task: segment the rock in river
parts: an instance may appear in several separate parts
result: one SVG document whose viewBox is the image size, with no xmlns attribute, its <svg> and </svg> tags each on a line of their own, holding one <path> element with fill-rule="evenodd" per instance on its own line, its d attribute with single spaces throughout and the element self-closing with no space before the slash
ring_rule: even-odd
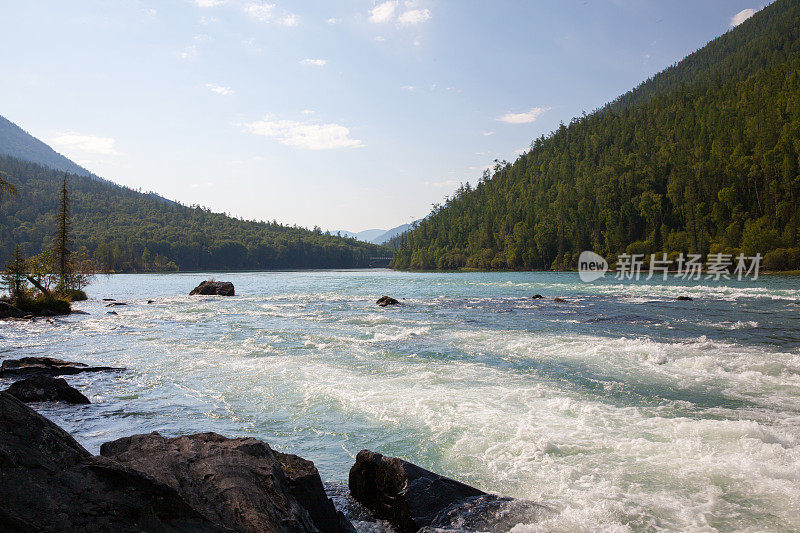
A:
<svg viewBox="0 0 800 533">
<path fill-rule="evenodd" d="M 204 281 L 190 292 L 190 295 L 210 295 L 231 296 L 235 296 L 234 285 L 230 282 L 225 282 L 213 281 L 207 280 L 209 281 Z"/>
<path fill-rule="evenodd" d="M 55 378 L 44 375 L 35 375 L 29 378 L 23 379 L 12 384 L 6 391 L 9 394 L 21 401 L 26 403 L 35 402 L 55 402 L 57 401 L 74 404 L 90 404 L 89 399 L 76 389 L 72 387 L 62 378 Z"/>
<path fill-rule="evenodd" d="M 384 295 L 376 301 L 377 306 L 385 307 L 391 305 L 395 305 L 399 304 L 399 301 L 393 298 Z"/>
<path fill-rule="evenodd" d="M 434 528 L 454 530 L 506 531 L 518 523 L 531 523 L 548 509 L 532 502 L 496 496 L 449 478 L 439 475 L 397 458 L 386 457 L 378 453 L 362 450 L 357 456 L 355 465 L 350 469 L 349 484 L 351 495 L 379 517 L 387 520 L 402 533 L 413 533 L 422 528 Z"/>
<path fill-rule="evenodd" d="M 156 531 L 224 531 L 189 506 L 174 489 L 106 458 L 93 456 L 62 429 L 6 392 L 0 392 L 0 512 L 0 531 L 9 532 L 104 531 L 127 532 Z"/>
<path fill-rule="evenodd" d="M 72 375 L 85 372 L 112 371 L 120 371 L 125 369 L 103 366 L 89 366 L 83 363 L 71 362 L 61 360 L 47 357 L 24 357 L 19 359 L 4 360 L 0 366 L 0 377 L 9 377 L 39 375 L 57 376 L 58 375 Z"/>
<path fill-rule="evenodd" d="M 210 521 L 235 531 L 257 532 L 262 531 L 310 531 L 335 532 L 354 531 L 348 520 L 337 512 L 325 493 L 318 471 L 311 462 L 298 457 L 275 452 L 265 443 L 253 438 L 227 438 L 214 433 L 204 433 L 166 439 L 157 433 L 123 438 L 101 446 L 101 454 L 143 473 L 178 491 L 188 503 Z"/>
</svg>

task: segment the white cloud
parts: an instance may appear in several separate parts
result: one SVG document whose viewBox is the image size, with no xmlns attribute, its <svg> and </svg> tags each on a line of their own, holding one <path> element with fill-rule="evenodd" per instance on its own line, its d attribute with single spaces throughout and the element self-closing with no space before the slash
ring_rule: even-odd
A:
<svg viewBox="0 0 800 533">
<path fill-rule="evenodd" d="M 194 0 L 196 4 L 200 7 L 205 8 L 215 7 L 224 3 L 224 0 Z"/>
<path fill-rule="evenodd" d="M 246 14 L 258 21 L 262 22 L 266 22 L 272 19 L 273 14 L 274 4 L 268 4 L 260 2 L 258 3 L 252 3 L 246 4 L 243 8 Z"/>
<path fill-rule="evenodd" d="M 482 136 L 490 136 L 495 134 L 495 132 L 493 131 L 489 131 L 487 132 L 483 132 Z"/>
<path fill-rule="evenodd" d="M 115 139 L 108 137 L 102 137 L 82 134 L 70 131 L 57 133 L 55 136 L 49 139 L 49 143 L 58 148 L 67 151 L 75 151 L 87 154 L 112 155 L 119 155 L 115 148 Z"/>
<path fill-rule="evenodd" d="M 416 87 L 411 85 L 407 85 L 401 87 L 402 90 L 410 92 L 414 92 L 416 89 Z"/>
<path fill-rule="evenodd" d="M 292 27 L 296 26 L 299 22 L 299 17 L 294 14 L 288 14 L 281 18 L 280 23 L 285 26 Z"/>
<path fill-rule="evenodd" d="M 217 85 L 215 84 L 208 83 L 204 85 L 212 92 L 224 96 L 228 96 L 234 94 L 234 90 L 230 87 Z"/>
<path fill-rule="evenodd" d="M 316 66 L 321 67 L 327 64 L 327 60 L 323 59 L 314 59 L 308 58 L 300 61 L 300 64 L 308 66 Z"/>
<path fill-rule="evenodd" d="M 315 113 L 315 111 L 310 109 L 304 109 L 300 112 L 305 115 L 311 115 Z"/>
<path fill-rule="evenodd" d="M 304 123 L 288 120 L 272 120 L 268 117 L 264 120 L 241 124 L 245 130 L 253 134 L 263 136 L 274 139 L 284 145 L 302 149 L 317 150 L 323 150 L 339 148 L 348 148 L 365 146 L 360 140 L 349 138 L 350 131 L 347 127 L 336 124 L 320 124 Z"/>
<path fill-rule="evenodd" d="M 385 41 L 385 38 L 382 36 L 377 36 L 373 39 L 377 42 L 381 42 Z"/>
<path fill-rule="evenodd" d="M 150 18 L 154 18 L 157 14 L 157 10 L 152 8 L 145 8 L 147 9 L 143 9 L 143 11 L 144 15 Z"/>
<path fill-rule="evenodd" d="M 739 25 L 751 17 L 755 14 L 756 10 L 751 8 L 747 8 L 749 9 L 744 9 L 739 12 L 732 17 L 730 22 L 730 26 L 734 27 Z"/>
<path fill-rule="evenodd" d="M 333 17 L 327 20 L 327 23 L 333 25 L 341 23 L 342 19 L 341 18 L 337 18 Z"/>
<path fill-rule="evenodd" d="M 198 54 L 197 48 L 195 45 L 191 45 L 184 48 L 180 55 L 180 59 L 189 60 L 196 58 Z"/>
<path fill-rule="evenodd" d="M 405 12 L 399 16 L 398 21 L 403 25 L 411 25 L 420 23 L 430 19 L 430 10 L 426 9 L 413 9 Z"/>
<path fill-rule="evenodd" d="M 535 107 L 527 112 L 519 113 L 508 113 L 497 118 L 496 120 L 511 124 L 525 124 L 533 122 L 542 114 L 550 109 L 549 107 Z"/>
<path fill-rule="evenodd" d="M 369 20 L 374 23 L 382 23 L 389 22 L 394 16 L 397 1 L 389 0 L 374 7 L 370 12 Z"/>
</svg>

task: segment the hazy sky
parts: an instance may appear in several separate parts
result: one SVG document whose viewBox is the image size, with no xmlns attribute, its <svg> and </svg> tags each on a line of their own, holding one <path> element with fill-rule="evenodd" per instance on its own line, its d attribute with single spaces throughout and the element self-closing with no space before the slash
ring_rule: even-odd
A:
<svg viewBox="0 0 800 533">
<path fill-rule="evenodd" d="M 593 110 L 736 25 L 762 6 L 750 0 L 632 1 L 492 1 L 450 0 L 374 1 L 136 0 L 54 1 L 0 0 L 0 113 L 95 173 L 121 184 L 152 191 L 187 204 L 198 203 L 236 216 L 332 229 L 389 228 L 422 216 L 463 181 L 474 181 L 494 158 L 512 160 L 537 137 L 584 111 Z"/>
</svg>

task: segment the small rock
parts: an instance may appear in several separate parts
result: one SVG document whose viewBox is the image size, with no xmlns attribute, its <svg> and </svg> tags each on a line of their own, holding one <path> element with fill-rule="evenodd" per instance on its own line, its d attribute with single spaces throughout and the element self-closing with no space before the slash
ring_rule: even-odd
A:
<svg viewBox="0 0 800 533">
<path fill-rule="evenodd" d="M 399 301 L 395 299 L 388 296 L 384 295 L 376 301 L 377 306 L 385 307 L 391 305 L 396 305 L 400 303 Z"/>
<path fill-rule="evenodd" d="M 151 304 L 154 303 L 154 300 L 150 299 L 148 301 L 147 299 L 147 304 Z"/>
<path fill-rule="evenodd" d="M 235 295 L 234 285 L 230 282 L 204 281 L 188 294 L 193 295 L 210 295 L 231 296 Z"/>
<path fill-rule="evenodd" d="M 566 303 L 566 300 L 560 297 L 555 297 L 553 301 L 555 303 Z"/>
<path fill-rule="evenodd" d="M 115 302 L 117 301 L 109 303 L 104 307 L 107 307 L 124 306 L 129 305 L 125 302 Z"/>
<path fill-rule="evenodd" d="M 21 376 L 44 375 L 48 376 L 67 375 L 72 375 L 85 372 L 112 371 L 120 371 L 125 369 L 103 366 L 91 366 L 81 363 L 65 361 L 47 357 L 25 357 L 18 359 L 14 359 L 4 360 L 0 366 L 0 376 L 5 377 Z"/>
<path fill-rule="evenodd" d="M 12 384 L 12 385 L 5 391 L 21 401 L 28 403 L 33 402 L 55 402 L 57 401 L 74 404 L 90 404 L 89 399 L 76 389 L 72 387 L 62 378 L 55 378 L 44 375 L 35 375 L 29 378 L 23 379 Z"/>
<path fill-rule="evenodd" d="M 103 298 L 102 301 L 115 301 L 115 299 L 113 298 Z"/>
<path fill-rule="evenodd" d="M 688 296 L 679 296 L 675 299 L 678 301 L 692 301 L 694 300 L 690 297 Z"/>
<path fill-rule="evenodd" d="M 118 315 L 118 313 L 114 311 L 107 311 L 107 314 L 112 315 Z"/>
<path fill-rule="evenodd" d="M 71 314 L 87 315 L 91 314 L 87 312 L 82 310 L 73 310 L 72 309 Z"/>
<path fill-rule="evenodd" d="M 541 299 L 544 297 L 540 294 L 536 294 L 532 296 L 532 299 Z"/>
</svg>

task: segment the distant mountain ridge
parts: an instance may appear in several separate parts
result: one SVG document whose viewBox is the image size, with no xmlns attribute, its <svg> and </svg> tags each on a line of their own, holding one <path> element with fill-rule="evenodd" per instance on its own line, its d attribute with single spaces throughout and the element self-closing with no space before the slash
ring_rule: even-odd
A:
<svg viewBox="0 0 800 533">
<path fill-rule="evenodd" d="M 419 220 L 410 223 L 400 225 L 388 230 L 378 229 L 372 229 L 359 232 L 353 232 L 345 230 L 339 230 L 329 232 L 334 235 L 340 234 L 341 236 L 355 239 L 363 242 L 367 242 L 375 244 L 382 245 L 386 243 L 393 238 L 409 230 L 415 224 L 421 222 Z"/>
<path fill-rule="evenodd" d="M 96 177 L 93 173 L 72 161 L 54 150 L 48 145 L 25 131 L 20 127 L 4 117 L 0 115 L 0 154 L 10 156 L 39 164 L 55 170 L 59 170 L 82 176 Z"/>
</svg>

